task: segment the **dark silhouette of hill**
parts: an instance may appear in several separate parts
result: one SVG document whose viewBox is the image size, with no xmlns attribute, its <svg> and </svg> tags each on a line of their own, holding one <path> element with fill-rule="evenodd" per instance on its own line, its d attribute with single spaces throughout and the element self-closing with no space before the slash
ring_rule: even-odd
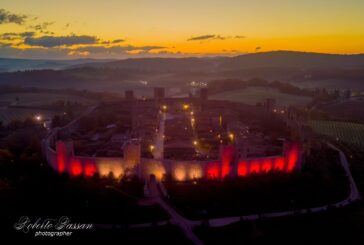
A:
<svg viewBox="0 0 364 245">
<path fill-rule="evenodd" d="M 98 62 L 87 64 L 76 65 L 73 67 L 83 67 L 88 66 L 98 68 L 127 69 L 129 70 L 144 71 L 167 72 L 194 71 L 212 71 L 216 69 L 216 65 L 221 63 L 224 60 L 228 59 L 227 57 L 205 58 L 188 57 L 186 58 L 140 58 L 120 60 L 109 62 Z"/>
<path fill-rule="evenodd" d="M 83 66 L 101 67 L 106 68 L 130 69 L 137 70 L 160 71 L 220 71 L 239 70 L 261 68 L 297 68 L 301 69 L 318 68 L 331 68 L 335 67 L 342 68 L 364 68 L 364 54 L 351 55 L 329 54 L 290 51 L 273 51 L 271 52 L 266 52 L 247 54 L 231 57 L 197 58 L 192 57 L 186 58 L 143 58 L 119 60 L 117 61 L 78 65 L 78 67 Z"/>
<path fill-rule="evenodd" d="M 213 80 L 234 78 L 245 80 L 255 78 L 265 79 L 270 81 L 277 80 L 284 82 L 293 82 L 300 86 L 340 88 L 364 89 L 364 54 L 350 55 L 327 54 L 284 51 L 275 51 L 242 55 L 234 57 L 228 57 L 198 58 L 194 57 L 182 58 L 143 58 L 108 61 L 104 60 L 73 60 L 69 61 L 49 60 L 18 60 L 0 59 L 0 85 L 8 85 L 32 87 L 69 88 L 83 89 L 90 88 L 105 90 L 119 88 L 134 88 L 140 86 L 139 81 L 146 80 L 150 82 L 149 86 L 185 87 L 188 82 L 195 80 L 208 82 Z M 15 67 L 33 67 L 34 70 L 11 72 L 1 72 L 15 69 Z"/>
<path fill-rule="evenodd" d="M 288 68 L 331 68 L 335 67 L 344 68 L 364 68 L 364 54 L 350 55 L 328 54 L 290 51 L 274 51 L 272 52 L 265 52 L 242 55 L 230 58 L 221 64 L 220 69 L 225 70 L 235 70 L 245 68 L 260 68 L 265 67 Z"/>
<path fill-rule="evenodd" d="M 85 63 L 89 64 L 93 62 L 110 62 L 110 59 L 106 60 L 85 59 L 65 60 L 58 60 L 36 59 L 20 59 L 4 58 L 0 58 L 0 72 L 7 72 L 27 70 L 31 70 L 52 69 L 64 69 L 70 66 L 78 64 L 83 64 Z"/>
</svg>

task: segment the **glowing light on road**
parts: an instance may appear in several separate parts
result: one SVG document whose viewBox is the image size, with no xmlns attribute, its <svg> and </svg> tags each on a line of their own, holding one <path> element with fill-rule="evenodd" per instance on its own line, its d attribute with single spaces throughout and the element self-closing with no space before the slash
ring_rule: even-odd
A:
<svg viewBox="0 0 364 245">
<path fill-rule="evenodd" d="M 229 139 L 232 141 L 234 141 L 234 134 L 233 133 L 229 133 Z"/>
<path fill-rule="evenodd" d="M 192 117 L 191 120 L 191 124 L 194 129 L 195 123 L 195 118 Z"/>
</svg>

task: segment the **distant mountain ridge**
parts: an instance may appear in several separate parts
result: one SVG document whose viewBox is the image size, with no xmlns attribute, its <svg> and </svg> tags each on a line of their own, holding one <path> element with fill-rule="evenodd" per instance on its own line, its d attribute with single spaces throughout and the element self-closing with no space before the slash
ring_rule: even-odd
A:
<svg viewBox="0 0 364 245">
<path fill-rule="evenodd" d="M 7 72 L 0 72 L 0 86 L 4 85 L 50 88 L 67 88 L 107 90 L 136 89 L 134 88 L 146 89 L 153 86 L 178 87 L 186 87 L 190 81 L 202 81 L 206 82 L 224 79 L 236 79 L 247 80 L 255 78 L 259 78 L 271 81 L 278 80 L 284 82 L 294 83 L 299 86 L 351 89 L 364 89 L 364 54 L 350 55 L 310 53 L 289 51 L 274 51 L 259 53 L 247 54 L 234 57 L 205 57 L 199 58 L 195 57 L 177 58 L 137 58 L 121 60 L 89 60 L 85 59 L 77 60 L 26 60 L 0 59 L 0 70 Z M 139 81 L 148 81 L 148 86 L 142 85 Z M 8 72 L 22 69 L 23 72 Z"/>
<path fill-rule="evenodd" d="M 252 53 L 231 57 L 205 57 L 199 58 L 195 57 L 175 58 L 132 58 L 121 60 L 111 60 L 87 59 L 65 60 L 36 60 L 0 58 L 0 72 L 8 72 L 20 70 L 61 69 L 86 67 L 120 69 L 139 70 L 162 72 L 195 71 L 212 72 L 229 71 L 262 68 L 296 68 L 301 69 L 324 68 L 364 68 L 364 54 L 343 55 L 339 54 L 328 54 L 307 52 L 287 51 L 273 51 L 269 52 Z"/>
<path fill-rule="evenodd" d="M 109 62 L 113 60 L 109 59 L 103 60 L 90 59 L 86 59 L 64 60 L 58 60 L 36 59 L 22 59 L 4 58 L 0 58 L 0 72 L 6 72 L 19 71 L 30 70 L 53 69 L 64 69 L 70 66 L 74 65 L 87 63 L 88 64 L 95 62 Z"/>
<path fill-rule="evenodd" d="M 140 58 L 120 60 L 109 62 L 95 62 L 91 64 L 87 64 L 75 65 L 79 67 L 87 66 L 120 69 L 129 69 L 153 71 L 226 71 L 246 69 L 265 68 L 297 68 L 301 69 L 324 68 L 364 68 L 364 54 L 347 55 L 335 54 L 328 54 L 292 51 L 273 51 L 247 54 L 232 57 L 196 58 L 197 57 L 179 58 Z"/>
<path fill-rule="evenodd" d="M 242 55 L 234 57 L 230 59 L 223 63 L 221 69 L 228 69 L 232 70 L 241 68 L 242 67 L 250 68 L 269 67 L 288 67 L 311 68 L 328 68 L 332 67 L 349 68 L 364 68 L 364 54 L 345 55 L 339 54 L 327 54 L 307 52 L 283 51 L 273 51 L 271 52 L 266 52 Z"/>
</svg>

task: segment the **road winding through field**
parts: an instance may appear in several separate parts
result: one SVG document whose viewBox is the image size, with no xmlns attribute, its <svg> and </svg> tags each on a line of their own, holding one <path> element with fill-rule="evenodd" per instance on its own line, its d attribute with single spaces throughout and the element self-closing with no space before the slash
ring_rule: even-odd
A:
<svg viewBox="0 0 364 245">
<path fill-rule="evenodd" d="M 208 224 L 212 227 L 221 227 L 245 220 L 257 220 L 263 218 L 272 218 L 288 216 L 300 214 L 322 212 L 326 211 L 331 207 L 340 208 L 348 205 L 355 201 L 361 199 L 361 197 L 356 184 L 353 178 L 350 170 L 349 163 L 344 153 L 334 145 L 328 142 L 329 147 L 339 152 L 340 162 L 348 178 L 350 186 L 350 192 L 347 198 L 341 201 L 324 205 L 319 207 L 307 208 L 278 212 L 254 214 L 249 215 L 209 219 Z M 186 236 L 196 245 L 203 245 L 203 242 L 194 234 L 193 229 L 196 226 L 203 224 L 202 220 L 193 221 L 186 218 L 181 215 L 163 199 L 163 193 L 161 192 L 160 183 L 154 180 L 147 183 L 152 203 L 158 203 L 171 217 L 170 222 L 180 227 Z M 146 227 L 150 227 L 153 225 L 165 225 L 169 223 L 166 221 L 161 221 L 156 224 L 148 223 L 131 225 L 132 228 Z"/>
</svg>

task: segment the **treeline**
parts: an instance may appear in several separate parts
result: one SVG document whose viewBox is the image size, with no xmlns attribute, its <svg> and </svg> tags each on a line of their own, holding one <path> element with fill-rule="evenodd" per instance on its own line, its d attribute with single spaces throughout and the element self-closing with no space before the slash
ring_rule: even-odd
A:
<svg viewBox="0 0 364 245">
<path fill-rule="evenodd" d="M 50 88 L 76 88 L 81 86 L 84 87 L 91 87 L 100 83 L 107 83 L 111 81 L 134 80 L 139 78 L 140 74 L 133 71 L 122 69 L 93 68 L 89 67 L 88 66 L 83 68 L 78 68 L 62 70 L 41 70 L 21 71 L 0 73 L 0 81 L 4 84 L 12 86 L 17 85 L 27 87 L 31 87 L 38 86 L 38 84 L 43 84 Z"/>
<path fill-rule="evenodd" d="M 246 81 L 238 79 L 233 79 L 215 80 L 210 82 L 208 86 L 209 89 L 209 93 L 213 94 L 228 91 L 240 89 L 244 89 L 248 87 L 255 86 L 263 87 L 272 88 L 276 89 L 282 93 L 296 95 L 313 97 L 315 96 L 315 92 L 311 90 L 305 89 L 300 88 L 288 83 L 277 81 L 270 82 L 266 80 L 255 78 L 257 79 L 246 80 Z"/>
<path fill-rule="evenodd" d="M 0 125 L 0 161 L 21 160 L 25 160 L 38 161 L 41 157 L 41 139 L 46 135 L 46 130 L 37 122 L 32 118 L 28 118 L 23 121 L 18 120 L 14 120 L 7 125 L 6 126 Z"/>
<path fill-rule="evenodd" d="M 19 93 L 35 93 L 56 94 L 65 94 L 69 95 L 78 96 L 89 99 L 94 100 L 101 100 L 105 98 L 117 98 L 121 96 L 117 93 L 109 92 L 100 92 L 85 90 L 78 90 L 69 88 L 63 89 L 37 88 L 39 87 L 25 87 L 17 86 L 4 85 L 0 86 L 0 94 Z"/>
</svg>

